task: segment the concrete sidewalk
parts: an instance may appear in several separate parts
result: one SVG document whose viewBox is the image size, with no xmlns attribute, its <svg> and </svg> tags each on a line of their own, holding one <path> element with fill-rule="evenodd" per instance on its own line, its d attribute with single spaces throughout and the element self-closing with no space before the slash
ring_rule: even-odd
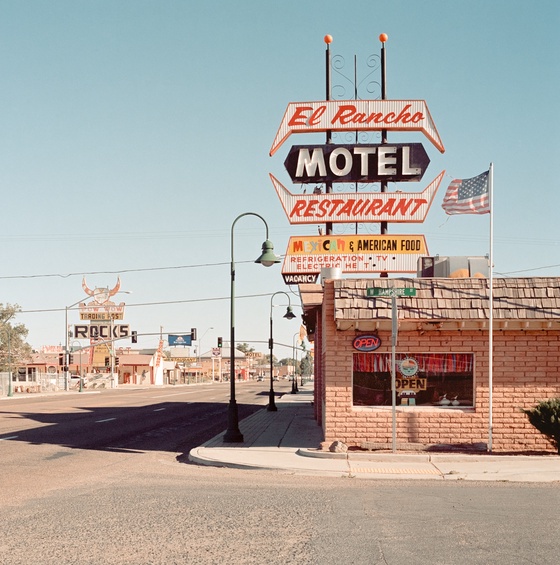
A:
<svg viewBox="0 0 560 565">
<path fill-rule="evenodd" d="M 203 445 L 189 451 L 189 460 L 197 464 L 232 468 L 268 470 L 285 473 L 366 479 L 416 479 L 529 482 L 560 482 L 560 456 L 554 454 L 541 456 L 437 453 L 419 452 L 410 453 L 374 452 L 360 452 L 334 453 L 318 450 L 322 439 L 322 431 L 313 418 L 313 390 L 302 386 L 298 394 L 286 394 L 276 400 L 277 412 L 268 412 L 265 407 L 239 423 L 239 427 L 245 442 L 235 444 L 222 442 L 225 431 Z"/>
</svg>

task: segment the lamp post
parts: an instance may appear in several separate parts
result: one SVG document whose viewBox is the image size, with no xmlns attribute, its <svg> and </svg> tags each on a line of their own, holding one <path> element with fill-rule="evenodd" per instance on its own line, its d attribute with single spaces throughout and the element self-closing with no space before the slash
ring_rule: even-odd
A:
<svg viewBox="0 0 560 565">
<path fill-rule="evenodd" d="M 13 397 L 12 379 L 11 368 L 11 327 L 8 323 L 10 319 L 14 317 L 15 312 L 8 316 L 6 320 L 5 319 L 1 326 L 7 326 L 8 358 L 8 392 L 7 397 Z"/>
<path fill-rule="evenodd" d="M 213 327 L 209 327 L 202 335 L 198 340 L 198 357 L 201 370 L 201 382 L 203 382 L 202 375 L 202 367 L 201 348 L 202 340 L 204 337 L 209 331 L 214 329 Z M 212 382 L 213 380 L 213 374 L 212 376 Z"/>
<path fill-rule="evenodd" d="M 238 220 L 243 217 L 249 215 L 258 217 L 265 225 L 266 229 L 266 239 L 262 246 L 262 251 L 261 255 L 255 262 L 268 267 L 281 261 L 273 252 L 273 244 L 268 238 L 268 225 L 264 218 L 258 214 L 250 212 L 239 215 L 233 222 L 231 228 L 231 275 L 230 279 L 231 283 L 230 302 L 230 399 L 228 407 L 228 426 L 223 439 L 224 442 L 237 443 L 243 442 L 243 436 L 239 430 L 238 411 L 235 395 L 235 310 L 234 306 L 235 290 L 235 273 L 234 250 L 234 228 Z"/>
<path fill-rule="evenodd" d="M 267 407 L 267 411 L 278 411 L 275 402 L 275 396 L 273 384 L 273 346 L 274 342 L 273 337 L 273 319 L 272 312 L 274 295 L 283 294 L 288 298 L 289 304 L 284 318 L 291 320 L 295 317 L 295 315 L 292 310 L 290 297 L 285 291 L 278 291 L 271 296 L 270 307 L 270 336 L 269 341 L 270 363 L 270 380 L 269 403 Z"/>
<path fill-rule="evenodd" d="M 68 321 L 68 311 L 75 306 L 82 302 L 84 300 L 83 298 L 70 305 L 65 307 L 65 337 L 64 360 L 64 368 L 65 382 L 64 386 L 66 392 L 69 390 L 69 373 L 68 369 L 69 361 L 69 347 L 68 340 L 69 336 Z"/>
<path fill-rule="evenodd" d="M 79 347 L 78 351 L 79 351 L 80 358 L 79 367 L 80 365 L 79 374 L 79 392 L 83 392 L 83 385 L 82 364 L 82 354 L 83 350 L 80 341 L 76 340 L 74 340 L 71 345 L 72 348 L 74 348 L 76 343 L 77 343 Z M 72 349 L 73 353 L 75 353 L 76 349 Z"/>
<path fill-rule="evenodd" d="M 292 394 L 299 392 L 298 386 L 297 383 L 297 351 L 295 343 L 296 343 L 296 337 L 299 337 L 299 332 L 296 332 L 293 337 L 293 354 L 294 368 L 294 372 L 292 382 Z"/>
<path fill-rule="evenodd" d="M 11 327 L 9 327 L 8 330 L 8 368 L 9 382 L 8 395 L 9 397 L 13 396 L 12 383 L 12 371 L 11 348 Z"/>
</svg>

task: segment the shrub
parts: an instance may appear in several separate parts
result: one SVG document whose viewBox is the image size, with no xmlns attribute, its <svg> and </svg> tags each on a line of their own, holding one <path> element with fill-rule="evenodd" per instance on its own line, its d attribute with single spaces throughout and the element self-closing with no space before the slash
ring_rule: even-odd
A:
<svg viewBox="0 0 560 565">
<path fill-rule="evenodd" d="M 545 435 L 552 445 L 557 449 L 560 455 L 560 398 L 553 398 L 548 400 L 542 401 L 533 408 L 529 409 L 521 409 L 527 416 L 531 424 L 540 432 Z"/>
</svg>

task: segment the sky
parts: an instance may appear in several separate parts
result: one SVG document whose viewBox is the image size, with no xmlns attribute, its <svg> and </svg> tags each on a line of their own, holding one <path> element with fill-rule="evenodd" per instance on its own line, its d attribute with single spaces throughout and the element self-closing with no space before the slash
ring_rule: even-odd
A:
<svg viewBox="0 0 560 565">
<path fill-rule="evenodd" d="M 201 2 L 170 0 L 0 0 L 0 182 L 3 210 L 0 232 L 0 303 L 21 306 L 15 322 L 27 326 L 32 347 L 63 344 L 66 308 L 86 298 L 81 286 L 114 288 L 119 276 L 123 293 L 114 298 L 127 304 L 125 322 L 140 334 L 139 347 L 157 347 L 158 336 L 197 330 L 202 352 L 216 346 L 218 336 L 229 342 L 232 247 L 235 265 L 235 338 L 266 354 L 272 314 L 276 357 L 291 357 L 300 322 L 301 309 L 297 286 L 284 285 L 280 264 L 267 268 L 254 264 L 266 235 L 264 222 L 246 212 L 264 217 L 277 255 L 284 256 L 290 236 L 317 234 L 318 226 L 290 226 L 269 177 L 270 172 L 294 194 L 303 188 L 292 183 L 283 163 L 291 145 L 324 143 L 324 134 L 294 135 L 270 158 L 269 151 L 288 103 L 325 99 L 325 34 L 332 35 L 333 91 L 338 98 L 353 98 L 355 65 L 359 99 L 379 99 L 379 72 L 368 67 L 369 56 L 380 57 L 380 33 L 387 33 L 387 98 L 425 100 L 446 150 L 442 155 L 420 132 L 389 133 L 389 142 L 422 142 L 431 160 L 422 182 L 391 185 L 388 190 L 421 190 L 444 169 L 446 174 L 424 224 L 389 224 L 389 234 L 425 234 L 430 256 L 481 256 L 490 252 L 489 215 L 446 215 L 440 204 L 451 179 L 473 177 L 494 166 L 493 252 L 495 277 L 560 276 L 560 202 L 557 169 L 560 159 L 558 97 L 560 90 L 560 4 L 555 0 L 471 0 L 460 2 L 445 0 L 319 0 L 218 0 Z M 290 322 L 282 317 L 289 299 L 298 317 Z M 362 225 L 363 233 L 380 233 L 378 224 Z M 68 309 L 69 324 L 79 323 L 77 310 Z"/>
</svg>

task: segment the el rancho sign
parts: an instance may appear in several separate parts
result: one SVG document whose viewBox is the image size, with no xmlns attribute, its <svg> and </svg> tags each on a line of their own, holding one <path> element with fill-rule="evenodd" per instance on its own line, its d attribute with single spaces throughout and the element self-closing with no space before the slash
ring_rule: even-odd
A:
<svg viewBox="0 0 560 565">
<path fill-rule="evenodd" d="M 443 144 L 424 100 L 379 100 L 335 101 L 330 100 L 314 102 L 295 102 L 288 105 L 270 151 L 271 157 L 292 133 L 307 133 L 333 131 L 373 131 L 382 130 L 405 131 L 421 131 L 442 154 L 445 150 Z"/>
</svg>

